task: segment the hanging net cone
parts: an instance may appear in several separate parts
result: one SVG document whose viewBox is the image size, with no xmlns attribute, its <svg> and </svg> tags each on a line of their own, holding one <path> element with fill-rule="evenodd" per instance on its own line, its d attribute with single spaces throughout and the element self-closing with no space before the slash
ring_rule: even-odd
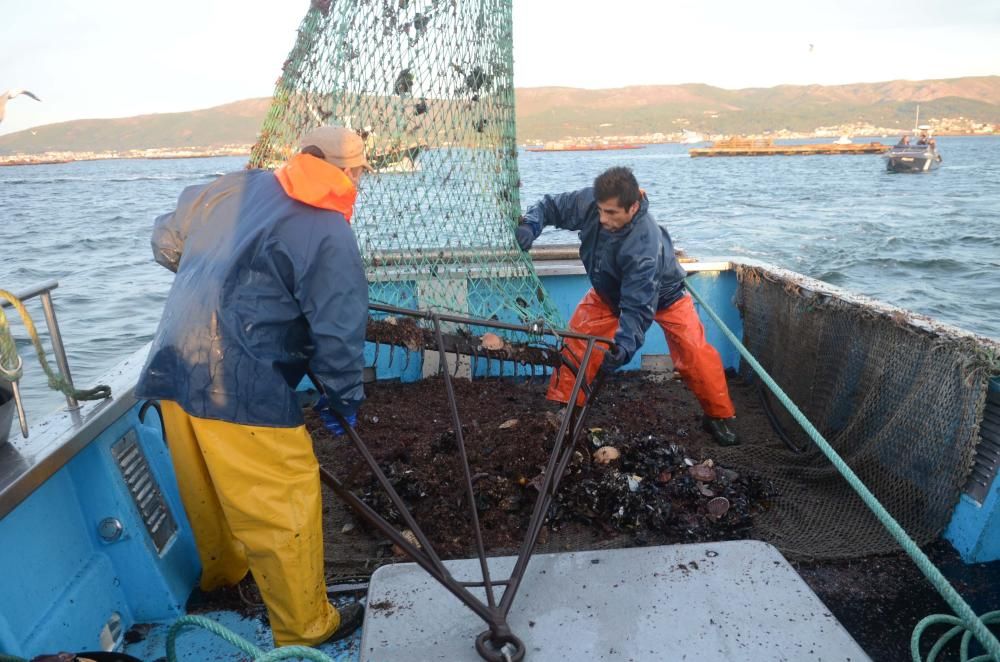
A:
<svg viewBox="0 0 1000 662">
<path fill-rule="evenodd" d="M 315 0 L 300 26 L 298 37 L 277 84 L 272 105 L 251 156 L 251 167 L 275 167 L 291 156 L 304 132 L 322 124 L 348 126 L 364 138 L 369 159 L 378 174 L 364 178 L 352 222 L 366 264 L 371 301 L 513 322 L 541 321 L 562 327 L 560 316 L 538 279 L 528 255 L 519 250 L 513 234 L 520 214 L 515 136 L 511 8 L 509 0 L 351 0 L 333 3 Z"/>
</svg>

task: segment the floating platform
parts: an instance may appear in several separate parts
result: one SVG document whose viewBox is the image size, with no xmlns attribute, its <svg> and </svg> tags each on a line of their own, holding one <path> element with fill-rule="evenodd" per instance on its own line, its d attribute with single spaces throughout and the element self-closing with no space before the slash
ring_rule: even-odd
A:
<svg viewBox="0 0 1000 662">
<path fill-rule="evenodd" d="M 891 147 L 878 142 L 844 144 L 830 143 L 821 144 L 777 145 L 771 140 L 730 139 L 725 141 L 719 141 L 708 147 L 689 149 L 689 155 L 693 157 L 748 156 L 799 155 L 838 154 L 880 154 L 888 151 Z"/>
<path fill-rule="evenodd" d="M 623 144 L 613 143 L 615 144 L 575 144 L 563 145 L 557 144 L 540 147 L 527 147 L 525 151 L 532 152 L 556 152 L 579 151 L 594 151 L 623 150 L 642 149 L 645 145 Z"/>
<path fill-rule="evenodd" d="M 789 659 L 865 661 L 870 659 L 783 557 L 773 546 L 755 540 L 534 555 L 508 619 L 514 633 L 523 640 L 531 662 L 563 662 L 567 660 L 635 661 L 731 659 L 767 661 Z M 480 662 L 473 640 L 487 626 L 413 562 L 379 567 L 370 582 L 361 653 L 362 662 L 401 660 Z M 444 562 L 459 581 L 481 580 L 478 559 Z M 509 577 L 515 557 L 489 559 L 493 579 Z"/>
</svg>

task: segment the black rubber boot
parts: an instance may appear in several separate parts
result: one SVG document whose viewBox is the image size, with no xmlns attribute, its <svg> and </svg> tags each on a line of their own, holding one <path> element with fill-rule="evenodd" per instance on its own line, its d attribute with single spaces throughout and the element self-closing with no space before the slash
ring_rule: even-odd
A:
<svg viewBox="0 0 1000 662">
<path fill-rule="evenodd" d="M 740 441 L 732 425 L 736 418 L 721 419 L 723 418 L 711 418 L 705 415 L 703 418 L 703 429 L 711 434 L 716 443 L 721 446 L 731 446 L 738 445 Z"/>
<path fill-rule="evenodd" d="M 340 615 L 341 621 L 336 631 L 326 640 L 322 643 L 328 643 L 338 641 L 349 636 L 362 626 L 364 619 L 365 610 L 363 605 L 359 603 L 352 603 L 345 606 L 337 608 Z"/>
</svg>

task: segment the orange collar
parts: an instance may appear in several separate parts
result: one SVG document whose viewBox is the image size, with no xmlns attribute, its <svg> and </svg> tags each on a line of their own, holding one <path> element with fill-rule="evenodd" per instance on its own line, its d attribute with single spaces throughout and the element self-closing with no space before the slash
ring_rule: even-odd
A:
<svg viewBox="0 0 1000 662">
<path fill-rule="evenodd" d="M 308 205 L 323 209 L 337 211 L 343 214 L 349 224 L 358 192 L 353 183 L 341 169 L 323 160 L 307 154 L 300 153 L 293 156 L 286 164 L 275 171 L 275 175 L 287 195 L 291 198 Z"/>
</svg>

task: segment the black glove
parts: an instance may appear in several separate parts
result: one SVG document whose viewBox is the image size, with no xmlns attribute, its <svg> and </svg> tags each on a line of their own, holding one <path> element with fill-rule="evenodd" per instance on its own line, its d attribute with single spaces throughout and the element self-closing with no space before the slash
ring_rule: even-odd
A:
<svg viewBox="0 0 1000 662">
<path fill-rule="evenodd" d="M 610 373 L 615 371 L 627 362 L 626 351 L 621 347 L 616 345 L 605 353 L 603 362 L 601 366 L 601 370 Z"/>
<path fill-rule="evenodd" d="M 530 249 L 535 238 L 534 230 L 530 223 L 520 223 L 516 229 L 515 235 L 518 244 L 522 251 L 526 251 Z"/>
</svg>

